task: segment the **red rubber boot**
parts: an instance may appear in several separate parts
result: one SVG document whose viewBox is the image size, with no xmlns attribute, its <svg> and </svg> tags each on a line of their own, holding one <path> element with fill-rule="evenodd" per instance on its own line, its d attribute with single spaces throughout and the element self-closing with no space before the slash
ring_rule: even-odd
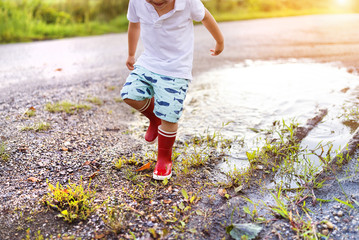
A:
<svg viewBox="0 0 359 240">
<path fill-rule="evenodd" d="M 169 179 L 172 175 L 172 148 L 176 138 L 176 132 L 169 132 L 163 131 L 159 126 L 158 131 L 158 154 L 157 161 L 153 174 L 153 178 L 157 180 L 164 180 L 165 178 Z"/>
<path fill-rule="evenodd" d="M 147 130 L 145 135 L 145 139 L 147 143 L 152 144 L 156 141 L 158 134 L 158 127 L 161 123 L 161 119 L 160 119 L 155 115 L 153 111 L 154 109 L 154 98 L 150 99 L 148 99 L 148 100 L 142 108 L 138 110 L 150 120 L 149 126 Z"/>
</svg>

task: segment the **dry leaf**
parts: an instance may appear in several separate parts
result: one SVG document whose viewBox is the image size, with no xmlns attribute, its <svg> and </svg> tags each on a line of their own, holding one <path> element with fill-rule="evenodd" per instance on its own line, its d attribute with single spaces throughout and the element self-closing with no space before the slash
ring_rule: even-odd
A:
<svg viewBox="0 0 359 240">
<path fill-rule="evenodd" d="M 169 186 L 167 190 L 168 192 L 172 192 L 172 186 Z"/>
<path fill-rule="evenodd" d="M 63 189 L 62 192 L 68 194 L 68 189 Z"/>
<path fill-rule="evenodd" d="M 173 201 L 169 199 L 167 200 L 163 200 L 164 203 L 167 204 L 171 203 Z"/>
<path fill-rule="evenodd" d="M 83 165 L 87 165 L 91 164 L 91 161 L 87 161 L 83 163 Z"/>
<path fill-rule="evenodd" d="M 98 175 L 98 172 L 96 172 L 92 173 L 92 174 L 87 177 L 91 179 L 92 179 Z"/>
<path fill-rule="evenodd" d="M 141 171 L 143 171 L 150 168 L 151 164 L 151 162 L 149 162 L 145 164 L 141 167 L 135 170 L 136 172 Z"/>
<path fill-rule="evenodd" d="M 95 233 L 95 239 L 103 239 L 105 236 L 105 234 L 99 234 Z"/>
<path fill-rule="evenodd" d="M 225 197 L 225 196 L 227 193 L 226 189 L 219 189 L 218 192 L 219 195 L 223 197 Z"/>
<path fill-rule="evenodd" d="M 30 177 L 26 180 L 30 181 L 35 182 L 40 182 L 41 180 L 35 177 Z"/>
<path fill-rule="evenodd" d="M 36 111 L 35 107 L 31 106 L 30 108 L 29 106 L 29 110 Z"/>
</svg>

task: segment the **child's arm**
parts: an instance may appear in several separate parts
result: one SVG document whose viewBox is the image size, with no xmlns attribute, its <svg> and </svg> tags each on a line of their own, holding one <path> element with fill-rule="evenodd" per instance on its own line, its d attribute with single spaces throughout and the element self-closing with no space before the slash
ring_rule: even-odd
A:
<svg viewBox="0 0 359 240">
<path fill-rule="evenodd" d="M 129 70 L 134 70 L 135 56 L 136 51 L 139 38 L 140 34 L 140 24 L 138 21 L 137 23 L 129 22 L 128 33 L 128 58 L 126 62 L 126 66 L 127 66 Z"/>
<path fill-rule="evenodd" d="M 215 49 L 211 49 L 212 55 L 215 56 L 219 55 L 223 50 L 224 48 L 224 38 L 221 31 L 220 30 L 217 23 L 211 14 L 206 8 L 205 11 L 205 15 L 202 21 L 202 23 L 207 29 L 211 34 L 216 41 L 216 44 Z"/>
</svg>

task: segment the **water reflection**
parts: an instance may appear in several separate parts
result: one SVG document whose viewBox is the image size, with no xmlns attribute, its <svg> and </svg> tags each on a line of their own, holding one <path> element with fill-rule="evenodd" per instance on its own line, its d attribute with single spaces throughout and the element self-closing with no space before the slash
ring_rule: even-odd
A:
<svg viewBox="0 0 359 240">
<path fill-rule="evenodd" d="M 223 136 L 230 139 L 234 137 L 243 138 L 245 143 L 245 147 L 235 146 L 228 155 L 229 161 L 220 166 L 224 172 L 236 166 L 242 168 L 247 165 L 245 152 L 259 144 L 256 140 L 262 134 L 252 129 L 269 129 L 274 121 L 281 120 L 290 121 L 294 119 L 300 124 L 305 124 L 307 120 L 313 117 L 319 109 L 328 109 L 328 114 L 323 121 L 304 139 L 303 144 L 313 148 L 321 141 L 334 143 L 333 150 L 344 146 L 352 134 L 351 129 L 343 124 L 340 118 L 345 104 L 356 100 L 352 93 L 359 82 L 357 74 L 351 74 L 344 68 L 339 67 L 334 64 L 322 64 L 309 61 L 298 61 L 294 60 L 289 62 L 259 61 L 254 62 L 249 61 L 222 69 L 217 69 L 205 73 L 195 79 L 191 87 L 186 100 L 186 108 L 180 123 L 180 137 L 219 130 Z M 231 123 L 222 129 L 222 125 L 229 122 Z"/>
</svg>

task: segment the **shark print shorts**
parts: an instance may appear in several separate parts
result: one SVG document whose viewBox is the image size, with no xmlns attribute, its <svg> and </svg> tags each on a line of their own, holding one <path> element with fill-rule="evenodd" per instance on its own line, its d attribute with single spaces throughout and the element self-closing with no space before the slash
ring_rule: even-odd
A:
<svg viewBox="0 0 359 240">
<path fill-rule="evenodd" d="M 183 108 L 183 103 L 185 99 L 188 87 L 189 80 L 182 78 L 176 78 L 154 73 L 140 66 L 135 65 L 135 69 L 129 75 L 121 91 L 121 95 L 122 99 L 130 99 L 140 101 L 154 97 L 154 112 L 157 117 L 166 121 L 176 123 L 182 114 Z"/>
</svg>

